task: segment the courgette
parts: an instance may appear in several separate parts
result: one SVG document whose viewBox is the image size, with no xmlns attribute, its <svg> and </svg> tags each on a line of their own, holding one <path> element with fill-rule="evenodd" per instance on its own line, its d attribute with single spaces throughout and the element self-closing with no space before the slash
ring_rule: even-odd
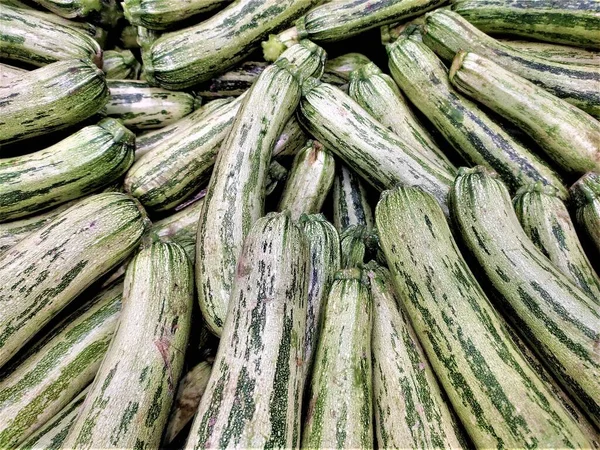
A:
<svg viewBox="0 0 600 450">
<path fill-rule="evenodd" d="M 151 231 L 161 238 L 167 238 L 181 244 L 181 241 L 193 240 L 195 242 L 199 217 L 202 209 L 203 197 L 175 213 L 171 215 L 153 223 Z M 193 261 L 195 258 L 189 258 Z"/>
<path fill-rule="evenodd" d="M 367 196 L 366 191 L 359 177 L 352 172 L 345 164 L 337 164 L 337 168 L 333 186 L 333 222 L 338 232 L 342 232 L 351 225 L 361 225 L 372 229 L 374 221 L 371 208 Z"/>
<path fill-rule="evenodd" d="M 218 98 L 232 96 L 238 96 L 242 94 L 251 87 L 258 77 L 268 65 L 268 62 L 246 61 L 228 71 L 213 78 L 201 86 L 196 92 L 204 98 Z"/>
<path fill-rule="evenodd" d="M 109 50 L 104 52 L 102 69 L 105 74 L 107 79 L 115 79 L 119 80 L 128 79 L 137 79 L 141 68 L 140 64 L 130 50 Z"/>
<path fill-rule="evenodd" d="M 17 79 L 28 72 L 26 69 L 24 69 L 6 64 L 0 62 L 0 85 L 1 85 L 12 79 Z"/>
<path fill-rule="evenodd" d="M 181 2 L 182 1 L 162 0 L 125 0 L 122 4 L 126 19 L 132 24 L 138 26 L 142 26 L 150 29 L 163 30 L 171 28 L 175 26 L 180 22 L 203 13 L 218 9 L 230 2 L 232 0 L 193 0 Z"/>
<path fill-rule="evenodd" d="M 359 69 L 362 66 L 371 62 L 369 58 L 361 53 L 351 52 L 328 60 L 325 65 L 324 73 L 322 77 L 322 81 L 336 85 L 341 85 L 346 83 L 350 80 L 352 72 Z"/>
<path fill-rule="evenodd" d="M 303 130 L 296 117 L 293 114 L 289 119 L 284 126 L 273 148 L 272 155 L 273 157 L 294 156 L 303 146 L 309 138 Z"/>
<path fill-rule="evenodd" d="M 551 61 L 562 63 L 597 66 L 600 65 L 600 52 L 574 47 L 541 42 L 519 40 L 499 39 L 502 44 L 506 45 L 526 54 L 530 54 L 537 58 L 547 59 Z"/>
<path fill-rule="evenodd" d="M 77 18 L 84 17 L 94 11 L 101 11 L 104 4 L 102 0 L 33 0 L 38 4 L 51 11 L 56 15 L 67 18 Z"/>
<path fill-rule="evenodd" d="M 588 239 L 588 241 L 595 250 L 596 254 L 600 257 L 600 173 L 596 172 L 591 172 L 581 177 L 570 189 L 570 194 L 575 210 L 575 215 L 576 223 L 584 233 Z M 595 252 L 590 249 L 590 253 Z"/>
</svg>

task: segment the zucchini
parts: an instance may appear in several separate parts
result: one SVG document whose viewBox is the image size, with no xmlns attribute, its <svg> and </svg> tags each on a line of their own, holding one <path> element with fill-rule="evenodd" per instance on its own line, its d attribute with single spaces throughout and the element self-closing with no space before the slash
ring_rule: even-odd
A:
<svg viewBox="0 0 600 450">
<path fill-rule="evenodd" d="M 237 0 L 218 13 L 197 25 L 163 35 L 146 51 L 142 54 L 146 79 L 153 83 L 169 89 L 180 89 L 192 86 L 207 80 L 233 66 L 253 51 L 261 40 L 274 30 L 293 20 L 312 6 L 316 0 L 279 0 L 277 4 L 256 0 Z"/>
<path fill-rule="evenodd" d="M 324 73 L 322 77 L 322 81 L 336 85 L 346 84 L 350 80 L 352 72 L 359 69 L 362 66 L 371 62 L 368 57 L 360 53 L 350 52 L 328 60 L 325 65 Z"/>
<path fill-rule="evenodd" d="M 218 350 L 211 375 L 197 412 L 185 448 L 295 448 L 299 447 L 303 373 L 304 337 L 307 313 L 306 297 L 308 260 L 306 237 L 286 213 L 271 213 L 255 222 L 245 241 L 239 258 L 231 295 L 231 299 Z"/>
<path fill-rule="evenodd" d="M 0 160 L 0 222 L 22 217 L 43 211 L 70 200 L 78 198 L 95 191 L 115 181 L 124 174 L 133 162 L 134 154 L 135 136 L 120 123 L 113 119 L 104 119 L 96 125 L 88 126 L 54 145 L 34 153 Z"/>
<path fill-rule="evenodd" d="M 103 72 L 88 61 L 80 60 L 68 60 L 57 62 L 27 73 L 20 78 L 0 86 L 0 144 L 5 144 L 31 137 L 49 133 L 75 124 L 88 118 L 100 110 L 108 100 L 109 93 Z"/>
<path fill-rule="evenodd" d="M 542 160 L 514 139 L 476 105 L 459 94 L 452 87 L 448 79 L 448 71 L 442 63 L 428 47 L 412 38 L 401 38 L 388 47 L 390 71 L 394 80 L 414 105 L 418 107 L 462 157 L 473 165 L 484 165 L 496 171 L 514 193 L 521 186 L 537 181 L 556 187 L 563 199 L 566 195 L 566 189 L 558 175 Z"/>
<path fill-rule="evenodd" d="M 454 0 L 452 6 L 453 10 L 486 34 L 508 35 L 525 37 L 529 39 L 600 49 L 600 6 L 596 0 L 586 0 L 580 1 L 570 0 L 558 2 L 550 0 Z"/>
<path fill-rule="evenodd" d="M 87 396 L 86 400 L 64 443 L 64 448 L 158 448 L 182 369 L 190 329 L 193 300 L 193 273 L 191 264 L 182 247 L 175 243 L 165 243 L 157 241 L 140 251 L 128 266 L 125 278 L 123 296 L 123 306 L 118 327 Z"/>
<path fill-rule="evenodd" d="M 246 61 L 228 71 L 213 78 L 201 86 L 196 92 L 204 98 L 217 98 L 242 95 L 247 90 L 248 90 L 268 65 L 266 62 Z"/>
<path fill-rule="evenodd" d="M 442 59 L 448 63 L 452 61 L 458 51 L 462 50 L 475 53 L 492 60 L 504 68 L 531 81 L 570 103 L 587 112 L 596 118 L 600 117 L 600 91 L 598 87 L 600 80 L 600 68 L 587 65 L 564 64 L 538 58 L 505 45 L 480 31 L 455 12 L 447 10 L 441 10 L 428 14 L 424 27 L 423 42 L 437 53 Z"/>
<path fill-rule="evenodd" d="M 599 52 L 573 47 L 548 43 L 530 41 L 499 39 L 501 43 L 512 48 L 524 53 L 529 54 L 537 58 L 547 59 L 551 61 L 562 63 L 583 65 L 600 66 L 600 54 Z"/>
<path fill-rule="evenodd" d="M 367 283 L 360 269 L 354 268 L 338 271 L 330 289 L 325 307 L 322 331 L 319 336 L 310 388 L 310 401 L 302 432 L 302 448 L 373 448 L 373 426 L 371 348 L 372 308 L 372 297 Z"/>
<path fill-rule="evenodd" d="M 140 64 L 130 50 L 116 50 L 109 50 L 104 52 L 102 69 L 105 74 L 107 79 L 137 79 L 141 68 Z"/>
<path fill-rule="evenodd" d="M 301 122 L 310 133 L 338 156 L 352 169 L 380 191 L 400 183 L 419 186 L 433 193 L 441 204 L 446 204 L 446 195 L 452 182 L 453 174 L 428 162 L 404 140 L 397 136 L 371 117 L 361 106 L 336 87 L 313 79 L 304 81 L 302 98 L 299 109 Z"/>
<path fill-rule="evenodd" d="M 594 270 L 582 247 L 566 206 L 553 190 L 536 184 L 520 189 L 513 201 L 514 208 L 518 218 L 526 234 L 538 248 L 562 273 L 568 277 L 586 293 L 594 302 L 600 306 L 600 279 Z"/>
<path fill-rule="evenodd" d="M 0 85 L 1 85 L 10 80 L 17 79 L 29 72 L 25 69 L 24 69 L 6 64 L 0 63 Z"/>
<path fill-rule="evenodd" d="M 332 185 L 335 172 L 335 161 L 333 155 L 317 141 L 309 140 L 295 157 L 287 180 L 278 205 L 278 211 L 289 210 L 293 219 L 297 220 L 303 213 L 312 214 L 320 212 Z"/>
<path fill-rule="evenodd" d="M 461 51 L 457 54 L 450 69 L 449 76 L 452 85 L 464 94 L 485 105 L 511 122 L 527 133 L 540 147 L 551 160 L 565 173 L 572 175 L 579 175 L 592 170 L 600 170 L 600 122 L 578 108 L 555 96 L 525 79 L 504 69 L 492 61 L 476 54 Z"/>
<path fill-rule="evenodd" d="M 418 189 L 410 187 L 401 187 L 383 194 L 375 213 L 382 248 L 389 266 L 395 287 L 418 338 L 438 379 L 476 448 L 567 447 L 589 448 L 590 444 L 572 418 L 537 376 L 508 335 L 505 324 L 494 309 L 461 255 L 442 211 L 432 196 Z"/>
<path fill-rule="evenodd" d="M 101 11 L 103 7 L 103 0 L 33 0 L 39 5 L 51 11 L 56 15 L 67 18 L 79 18 L 84 17 L 95 11 Z"/>
<path fill-rule="evenodd" d="M 32 338 L 34 334 L 95 280 L 125 259 L 138 245 L 146 227 L 147 218 L 133 199 L 122 193 L 110 192 L 91 196 L 79 202 L 5 252 L 0 263 L 0 300 L 3 306 L 3 313 L 0 319 L 0 367 Z"/>
<path fill-rule="evenodd" d="M 600 334 L 600 309 L 590 298 L 554 266 L 535 246 L 521 228 L 505 186 L 481 167 L 471 169 L 463 169 L 456 180 L 450 198 L 452 217 L 463 240 L 501 300 L 501 304 L 507 316 L 515 323 L 515 327 L 567 390 L 588 414 L 597 427 L 600 423 L 600 355 L 597 351 Z"/>
<path fill-rule="evenodd" d="M 132 24 L 138 26 L 142 26 L 150 29 L 161 30 L 172 28 L 187 19 L 222 7 L 232 0 L 193 0 L 181 2 L 182 1 L 160 0 L 125 0 L 122 4 L 126 19 Z"/>
<path fill-rule="evenodd" d="M 579 179 L 570 189 L 570 194 L 574 205 L 576 222 L 589 240 L 588 241 L 595 250 L 596 254 L 600 257 L 600 173 L 596 172 L 590 172 Z M 590 253 L 594 252 L 590 248 Z"/>
<path fill-rule="evenodd" d="M 295 116 L 291 116 L 284 126 L 279 136 L 274 145 L 272 153 L 273 157 L 293 156 L 297 154 L 298 152 L 304 145 L 309 138 L 303 130 Z"/>
<path fill-rule="evenodd" d="M 461 426 L 448 402 L 443 390 L 439 386 L 437 380 L 399 298 L 394 289 L 389 271 L 372 261 L 366 267 L 366 272 L 369 279 L 373 303 L 372 349 L 375 431 L 378 448 L 468 448 Z"/>
<path fill-rule="evenodd" d="M 268 169 L 267 176 L 265 184 L 265 197 L 273 194 L 281 182 L 285 182 L 288 177 L 288 170 L 283 166 L 279 162 L 272 160 L 270 164 Z"/>
<path fill-rule="evenodd" d="M 202 209 L 203 198 L 196 201 L 175 213 L 158 221 L 154 222 L 151 231 L 161 238 L 167 238 L 181 244 L 181 241 L 193 240 L 195 242 L 197 231 L 198 220 Z M 189 258 L 193 261 L 195 258 Z"/>
<path fill-rule="evenodd" d="M 14 448 L 55 416 L 92 381 L 106 352 L 116 328 L 121 309 L 122 283 L 116 283 L 100 293 L 73 313 L 34 344 L 8 372 L 7 376 L 0 381 L 0 448 Z"/>
<path fill-rule="evenodd" d="M 365 190 L 359 177 L 344 164 L 338 164 L 333 186 L 333 222 L 338 232 L 342 232 L 351 225 L 361 225 L 371 229 L 374 221 L 372 213 Z"/>
</svg>

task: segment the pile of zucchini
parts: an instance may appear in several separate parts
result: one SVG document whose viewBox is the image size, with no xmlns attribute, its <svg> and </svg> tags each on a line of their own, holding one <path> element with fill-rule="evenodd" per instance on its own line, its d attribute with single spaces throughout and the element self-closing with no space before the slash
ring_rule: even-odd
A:
<svg viewBox="0 0 600 450">
<path fill-rule="evenodd" d="M 411 448 L 600 448 L 600 3 L 594 0 L 107 0 L 0 0 L 0 449 Z"/>
</svg>

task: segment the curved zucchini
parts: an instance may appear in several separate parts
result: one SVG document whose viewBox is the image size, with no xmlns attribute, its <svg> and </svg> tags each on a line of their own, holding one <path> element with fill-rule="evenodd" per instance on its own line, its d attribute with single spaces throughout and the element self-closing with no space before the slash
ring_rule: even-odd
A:
<svg viewBox="0 0 600 450">
<path fill-rule="evenodd" d="M 125 0 L 122 5 L 126 19 L 133 25 L 145 27 L 149 29 L 160 30 L 168 29 L 178 25 L 178 23 L 195 16 L 217 9 L 231 2 L 231 0 L 197 0 L 183 1 L 161 0 Z"/>
<path fill-rule="evenodd" d="M 537 58 L 547 59 L 551 61 L 570 64 L 600 66 L 600 53 L 596 51 L 586 50 L 580 48 L 541 42 L 517 40 L 499 39 L 500 43 L 524 53 L 529 54 Z"/>
<path fill-rule="evenodd" d="M 372 213 L 365 190 L 359 177 L 344 164 L 338 164 L 333 186 L 333 222 L 339 234 L 349 227 L 355 225 L 361 225 L 371 229 L 374 222 Z"/>
<path fill-rule="evenodd" d="M 126 50 L 109 50 L 104 52 L 102 69 L 105 74 L 107 79 L 115 79 L 119 80 L 128 79 L 137 79 L 141 68 L 140 64 L 130 50 L 124 49 Z"/>
<path fill-rule="evenodd" d="M 574 204 L 576 222 L 588 238 L 591 245 L 595 247 L 596 253 L 600 257 L 600 173 L 596 172 L 590 172 L 579 179 L 570 189 L 570 194 Z"/>
<path fill-rule="evenodd" d="M 158 448 L 182 369 L 190 329 L 193 300 L 193 273 L 191 264 L 182 247 L 174 243 L 165 243 L 158 241 L 138 253 L 128 266 L 124 282 L 123 305 L 119 325 L 85 402 L 64 443 L 64 448 Z"/>
<path fill-rule="evenodd" d="M 398 294 L 437 377 L 448 396 L 457 415 L 477 448 L 510 448 L 526 446 L 553 447 L 589 447 L 590 443 L 562 405 L 545 386 L 526 361 L 507 333 L 505 324 L 494 309 L 461 255 L 442 211 L 435 200 L 427 193 L 411 187 L 401 187 L 383 194 L 376 210 L 376 222 L 385 256 Z"/>
<path fill-rule="evenodd" d="M 84 17 L 95 11 L 101 11 L 103 7 L 103 0 L 33 0 L 39 5 L 51 11 L 57 15 L 66 18 L 77 18 Z"/>
<path fill-rule="evenodd" d="M 103 72 L 88 61 L 80 60 L 69 60 L 57 62 L 27 73 L 20 78 L 0 86 L 0 145 L 52 132 L 75 124 L 88 118 L 100 110 L 108 100 L 109 93 Z"/>
<path fill-rule="evenodd" d="M 521 228 L 505 186 L 481 167 L 464 169 L 457 178 L 450 196 L 454 221 L 466 245 L 501 298 L 503 308 L 517 329 L 568 391 L 589 415 L 596 425 L 600 425 L 600 355 L 597 351 L 600 334 L 600 310 L 592 300 L 553 265 L 535 246 Z"/>
<path fill-rule="evenodd" d="M 231 299 L 218 350 L 209 382 L 198 409 L 185 448 L 298 448 L 300 438 L 304 340 L 307 311 L 306 297 L 308 260 L 307 243 L 302 231 L 294 224 L 288 214 L 271 213 L 255 222 L 245 241 L 239 258 L 231 295 Z"/>
<path fill-rule="evenodd" d="M 248 90 L 268 65 L 267 62 L 246 61 L 224 73 L 218 75 L 207 82 L 194 92 L 205 98 L 216 98 L 241 95 Z"/>
<path fill-rule="evenodd" d="M 111 192 L 91 196 L 77 203 L 40 229 L 34 232 L 3 254 L 0 264 L 0 302 L 3 312 L 0 318 L 0 367 L 32 338 L 34 334 L 94 281 L 124 260 L 138 245 L 146 227 L 147 218 L 134 200 L 122 193 Z"/>
<path fill-rule="evenodd" d="M 566 195 L 566 189 L 558 175 L 541 159 L 515 140 L 473 103 L 455 92 L 449 82 L 447 69 L 431 50 L 422 43 L 410 38 L 401 38 L 388 47 L 390 70 L 394 79 L 413 104 L 417 106 L 461 156 L 474 165 L 480 164 L 493 169 L 501 176 L 513 193 L 521 186 L 537 181 L 556 187 L 563 199 Z"/>
<path fill-rule="evenodd" d="M 29 72 L 28 70 L 6 64 L 0 63 L 0 86 L 11 80 L 19 78 Z"/>
</svg>

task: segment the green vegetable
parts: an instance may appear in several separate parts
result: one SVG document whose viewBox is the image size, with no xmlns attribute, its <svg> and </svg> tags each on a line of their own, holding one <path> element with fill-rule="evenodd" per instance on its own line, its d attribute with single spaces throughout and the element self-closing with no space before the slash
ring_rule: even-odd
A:
<svg viewBox="0 0 600 450">
<path fill-rule="evenodd" d="M 120 80 L 127 79 L 137 79 L 141 66 L 133 54 L 130 50 L 124 49 L 126 50 L 109 50 L 104 52 L 102 69 L 106 75 L 106 79 L 116 79 Z"/>
<path fill-rule="evenodd" d="M 361 225 L 372 229 L 374 220 L 365 190 L 359 177 L 344 164 L 338 164 L 333 186 L 333 222 L 336 228 L 340 233 L 350 226 L 355 225 Z"/>
<path fill-rule="evenodd" d="M 165 0 L 125 0 L 122 4 L 125 14 L 126 19 L 133 25 L 142 26 L 151 29 L 162 30 L 170 28 L 187 19 L 203 13 L 218 9 L 230 2 L 230 0 L 193 0 L 189 1 Z"/>
<path fill-rule="evenodd" d="M 596 172 L 591 172 L 581 177 L 570 189 L 570 193 L 575 209 L 575 215 L 576 223 L 584 233 L 592 247 L 594 247 L 597 255 L 600 256 L 600 173 Z M 589 251 L 593 252 L 591 247 Z"/>
</svg>

